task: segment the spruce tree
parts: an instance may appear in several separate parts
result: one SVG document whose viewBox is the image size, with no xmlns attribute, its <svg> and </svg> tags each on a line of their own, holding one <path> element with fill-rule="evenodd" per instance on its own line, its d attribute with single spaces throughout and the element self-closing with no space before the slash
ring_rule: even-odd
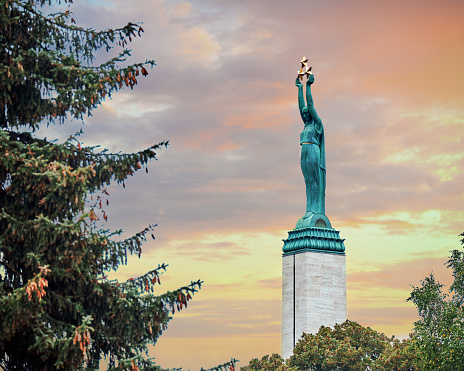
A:
<svg viewBox="0 0 464 371">
<path fill-rule="evenodd" d="M 151 225 L 132 237 L 122 240 L 118 239 L 118 233 L 101 229 L 101 221 L 108 219 L 104 209 L 108 202 L 107 187 L 111 181 L 121 184 L 129 176 L 155 158 L 156 151 L 169 143 L 164 141 L 134 154 L 110 153 L 81 145 L 77 136 L 60 143 L 37 137 L 36 130 L 43 125 L 66 123 L 67 118 L 81 119 L 99 105 L 104 98 L 125 87 L 133 88 L 140 77 L 146 76 L 154 61 L 130 64 L 125 60 L 130 54 L 126 44 L 143 32 L 139 24 L 130 23 L 121 28 L 98 31 L 77 26 L 69 10 L 46 16 L 44 8 L 55 4 L 54 0 L 0 0 L 0 181 L 0 368 L 7 370 L 54 370 L 99 369 L 103 357 L 111 370 L 132 370 L 153 369 L 157 368 L 147 355 L 147 345 L 155 343 L 174 312 L 183 308 L 202 282 L 197 281 L 171 292 L 156 296 L 152 290 L 160 281 L 159 276 L 167 267 L 163 264 L 141 276 L 123 283 L 108 280 L 105 274 L 126 263 L 128 254 L 141 254 L 142 242 L 153 233 Z M 101 49 L 108 51 L 119 47 L 118 55 L 100 64 L 95 63 L 95 53 Z M 56 1 L 65 5 L 72 0 Z"/>
</svg>

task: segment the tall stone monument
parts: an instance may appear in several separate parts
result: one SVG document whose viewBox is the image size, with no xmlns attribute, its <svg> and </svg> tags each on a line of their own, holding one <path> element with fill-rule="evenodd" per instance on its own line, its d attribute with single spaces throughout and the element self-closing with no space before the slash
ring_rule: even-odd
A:
<svg viewBox="0 0 464 371">
<path fill-rule="evenodd" d="M 287 359 L 292 353 L 295 345 L 303 333 L 316 333 L 322 325 L 329 326 L 344 322 L 347 318 L 346 275 L 346 260 L 344 244 L 337 231 L 333 229 L 329 220 L 325 213 L 325 199 L 326 177 L 324 131 L 322 122 L 315 109 L 311 92 L 311 86 L 314 82 L 314 76 L 307 64 L 308 60 L 303 56 L 301 69 L 296 80 L 298 91 L 298 104 L 304 127 L 300 135 L 301 155 L 301 165 L 306 187 L 306 212 L 297 222 L 295 229 L 289 231 L 283 247 L 282 282 L 282 356 Z M 303 82 L 306 75 L 306 105 L 304 100 Z"/>
</svg>

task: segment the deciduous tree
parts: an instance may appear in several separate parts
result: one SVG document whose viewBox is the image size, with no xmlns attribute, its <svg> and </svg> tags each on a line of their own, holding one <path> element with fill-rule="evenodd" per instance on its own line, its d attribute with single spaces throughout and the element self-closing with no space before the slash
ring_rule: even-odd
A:
<svg viewBox="0 0 464 371">
<path fill-rule="evenodd" d="M 295 347 L 294 353 L 289 359 L 288 364 L 300 370 L 338 370 L 363 371 L 367 369 L 376 370 L 417 370 L 421 369 L 419 358 L 413 342 L 409 339 L 401 341 L 393 337 L 391 338 L 368 327 L 364 327 L 352 321 L 347 321 L 342 324 L 336 324 L 333 329 L 322 326 L 317 334 L 304 334 Z"/>
<path fill-rule="evenodd" d="M 271 371 L 296 371 L 297 369 L 286 366 L 285 361 L 279 354 L 275 354 L 263 356 L 261 359 L 256 358 L 252 359 L 248 365 L 241 368 L 241 371 L 258 371 L 262 370 Z"/>
<path fill-rule="evenodd" d="M 453 250 L 446 266 L 452 270 L 454 281 L 447 292 L 443 289 L 444 285 L 437 281 L 432 273 L 422 281 L 420 286 L 414 287 L 408 300 L 416 305 L 421 319 L 414 324 L 414 338 L 425 360 L 425 366 L 427 370 L 464 370 L 464 260 L 464 252 L 459 250 Z M 460 243 L 464 244 L 464 238 Z"/>
<path fill-rule="evenodd" d="M 305 370 L 320 371 L 355 371 L 378 370 L 401 371 L 422 370 L 422 361 L 413 341 L 409 339 L 401 341 L 393 337 L 391 338 L 368 327 L 364 327 L 352 321 L 347 321 L 342 324 L 336 324 L 333 329 L 328 327 L 322 326 L 316 334 L 304 334 L 296 345 L 292 356 L 285 362 L 279 355 L 265 356 L 261 360 L 253 359 L 248 366 L 242 368 L 242 370 L 254 371 L 263 370 L 288 371 Z"/>
</svg>

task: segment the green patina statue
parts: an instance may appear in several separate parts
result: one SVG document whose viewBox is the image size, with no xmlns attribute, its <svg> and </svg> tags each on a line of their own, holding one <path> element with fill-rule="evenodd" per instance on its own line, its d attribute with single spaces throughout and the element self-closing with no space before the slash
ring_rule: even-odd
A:
<svg viewBox="0 0 464 371">
<path fill-rule="evenodd" d="M 326 176 L 324 133 L 322 122 L 315 109 L 311 92 L 311 86 L 314 82 L 314 75 L 309 72 L 306 84 L 306 98 L 307 106 L 305 103 L 303 93 L 303 86 L 299 75 L 295 82 L 298 89 L 298 100 L 300 113 L 304 124 L 304 129 L 300 135 L 301 155 L 301 167 L 305 179 L 307 204 L 306 202 L 306 213 L 304 218 L 308 218 L 314 214 L 325 214 L 325 198 Z"/>
<path fill-rule="evenodd" d="M 340 238 L 339 232 L 333 229 L 329 220 L 325 213 L 326 168 L 325 155 L 324 130 L 321 119 L 316 112 L 311 92 L 311 86 L 314 82 L 314 76 L 307 64 L 307 59 L 303 56 L 302 65 L 295 83 L 298 89 L 298 101 L 300 113 L 304 124 L 303 130 L 300 136 L 301 154 L 301 166 L 305 181 L 306 189 L 306 213 L 297 221 L 295 229 L 289 232 L 288 238 L 284 240 L 283 255 L 290 255 L 307 251 L 316 251 L 334 254 L 345 254 L 344 240 Z M 306 106 L 304 96 L 302 79 L 306 76 L 308 77 L 306 84 Z"/>
<path fill-rule="evenodd" d="M 295 229 L 288 232 L 288 238 L 284 240 L 283 255 L 290 255 L 307 251 L 315 251 L 334 254 L 345 254 L 344 240 L 340 238 L 339 232 L 333 229 L 329 220 L 325 213 L 326 168 L 325 155 L 324 130 L 321 119 L 316 112 L 311 92 L 311 86 L 314 82 L 314 76 L 307 64 L 307 59 L 303 56 L 302 65 L 295 83 L 298 89 L 298 101 L 300 113 L 304 124 L 303 130 L 300 136 L 301 154 L 301 166 L 305 181 L 306 189 L 306 213 L 297 221 Z M 307 75 L 306 90 L 306 106 L 304 96 L 302 79 Z"/>
</svg>

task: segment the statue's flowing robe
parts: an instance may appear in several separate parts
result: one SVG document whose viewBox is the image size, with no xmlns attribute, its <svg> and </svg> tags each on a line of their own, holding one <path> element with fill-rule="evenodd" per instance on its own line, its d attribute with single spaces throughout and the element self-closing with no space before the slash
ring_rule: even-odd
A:
<svg viewBox="0 0 464 371">
<path fill-rule="evenodd" d="M 326 175 L 325 147 L 324 132 L 322 122 L 320 122 L 320 130 L 317 130 L 315 122 L 312 120 L 306 124 L 304 129 L 300 136 L 300 144 L 306 147 L 302 148 L 302 162 L 301 164 L 307 190 L 307 212 L 311 211 L 315 213 L 320 213 L 325 214 L 325 197 Z M 316 173 L 317 184 L 315 185 L 312 178 Z M 318 146 L 318 151 L 314 148 L 309 146 Z M 303 144 L 305 143 L 314 143 L 312 144 Z M 317 189 L 313 189 L 313 187 L 317 187 Z"/>
<path fill-rule="evenodd" d="M 325 199 L 326 177 L 326 171 L 325 150 L 325 146 L 324 131 L 323 126 L 321 121 L 321 128 L 322 130 L 320 144 L 320 164 L 319 166 L 321 170 L 321 179 L 319 189 L 319 212 L 323 214 L 325 214 Z"/>
</svg>

